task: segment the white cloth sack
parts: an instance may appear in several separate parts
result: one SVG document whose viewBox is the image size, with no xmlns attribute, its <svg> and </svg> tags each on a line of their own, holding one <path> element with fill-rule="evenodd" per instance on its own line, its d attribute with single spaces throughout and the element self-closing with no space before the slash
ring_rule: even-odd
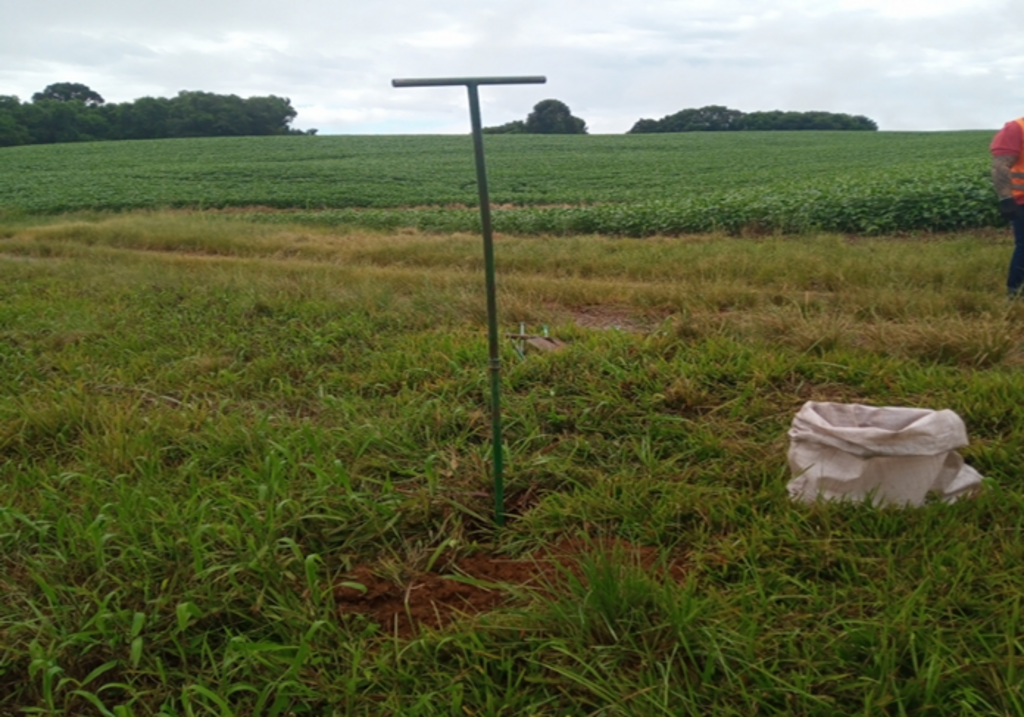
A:
<svg viewBox="0 0 1024 717">
<path fill-rule="evenodd" d="M 934 492 L 950 503 L 980 486 L 982 476 L 964 462 L 956 449 L 969 444 L 963 420 L 954 411 L 893 407 L 883 407 L 810 401 L 804 404 L 794 418 L 789 432 L 790 444 L 788 460 L 793 477 L 787 488 L 792 499 L 811 503 L 818 499 L 862 501 L 872 495 L 874 504 L 923 505 L 928 492 Z"/>
</svg>

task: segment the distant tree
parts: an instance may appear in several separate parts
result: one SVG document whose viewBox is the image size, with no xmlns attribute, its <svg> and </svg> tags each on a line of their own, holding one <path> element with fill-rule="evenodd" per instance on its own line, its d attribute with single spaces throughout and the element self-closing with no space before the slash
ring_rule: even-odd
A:
<svg viewBox="0 0 1024 717">
<path fill-rule="evenodd" d="M 160 139 L 170 137 L 169 120 L 171 108 L 171 100 L 164 98 L 142 97 L 133 102 L 116 105 L 112 112 L 111 121 L 117 128 L 116 139 Z M 108 105 L 105 110 L 111 107 Z"/>
<path fill-rule="evenodd" d="M 878 124 L 873 120 L 863 115 L 854 115 L 850 118 L 854 126 L 850 129 L 857 129 L 869 131 L 878 131 Z"/>
<path fill-rule="evenodd" d="M 743 116 L 742 112 L 722 106 L 713 105 L 700 108 L 686 109 L 658 120 L 640 119 L 629 132 L 633 133 L 656 132 L 726 131 L 737 129 L 737 124 Z"/>
<path fill-rule="evenodd" d="M 19 97 L 0 95 L 0 147 L 28 144 L 31 140 L 30 134 L 21 121 L 21 105 Z"/>
<path fill-rule="evenodd" d="M 538 134 L 587 134 L 587 128 L 584 120 L 572 115 L 569 107 L 564 103 L 555 99 L 548 99 L 540 102 L 535 105 L 532 112 L 527 116 L 525 123 L 525 129 L 527 133 Z"/>
<path fill-rule="evenodd" d="M 32 98 L 33 102 L 49 100 L 61 102 L 80 101 L 89 106 L 96 106 L 105 104 L 103 97 L 84 84 L 78 83 L 52 83 L 41 92 L 35 93 Z"/>
<path fill-rule="evenodd" d="M 818 111 L 800 112 L 784 112 L 776 110 L 765 112 L 754 112 L 743 115 L 737 128 L 744 130 L 854 130 L 873 131 L 877 130 L 877 123 L 862 115 L 852 116 L 847 114 Z"/>
<path fill-rule="evenodd" d="M 242 98 L 237 96 L 185 90 L 172 99 L 144 97 L 134 102 L 107 104 L 100 95 L 84 85 L 76 83 L 57 83 L 34 95 L 31 103 L 21 103 L 17 97 L 0 95 L 0 146 L 103 140 L 136 139 L 154 139 L 176 137 L 272 135 L 304 133 L 289 126 L 297 114 L 289 99 L 273 96 Z"/>
<path fill-rule="evenodd" d="M 498 126 L 488 127 L 483 127 L 482 132 L 486 134 L 523 134 L 527 132 L 526 125 L 523 120 L 515 120 Z"/>
<path fill-rule="evenodd" d="M 21 125 L 29 132 L 31 144 L 43 144 L 87 141 L 106 139 L 109 133 L 109 128 L 95 107 L 89 107 L 80 101 L 67 101 L 45 100 L 22 105 L 20 112 Z"/>
<path fill-rule="evenodd" d="M 756 131 L 780 129 L 783 121 L 784 113 L 776 110 L 777 111 L 757 112 L 753 112 L 744 116 L 742 124 L 742 129 Z"/>
<path fill-rule="evenodd" d="M 676 131 L 728 131 L 737 129 L 738 123 L 744 114 L 740 111 L 723 106 L 712 105 L 696 109 L 682 111 L 675 116 L 675 122 L 681 127 Z"/>
<path fill-rule="evenodd" d="M 660 128 L 662 125 L 657 120 L 651 119 L 639 119 L 627 133 L 654 133 L 666 131 Z"/>
<path fill-rule="evenodd" d="M 169 137 L 276 135 L 288 133 L 290 124 L 297 112 L 291 107 L 290 100 L 272 96 L 243 99 L 235 95 L 225 95 L 196 91 L 183 91 L 171 100 L 168 121 Z"/>
<path fill-rule="evenodd" d="M 716 131 L 750 130 L 754 131 L 787 130 L 877 130 L 877 124 L 866 117 L 817 111 L 805 112 L 790 112 L 774 111 L 746 113 L 721 106 L 705 106 L 707 107 L 686 109 L 658 120 L 642 119 L 636 122 L 628 133 Z"/>
<path fill-rule="evenodd" d="M 297 115 L 296 110 L 291 106 L 290 99 L 271 95 L 263 97 L 253 97 L 243 100 L 243 110 L 247 117 L 247 126 L 251 134 L 285 134 L 289 133 L 291 123 Z"/>
</svg>

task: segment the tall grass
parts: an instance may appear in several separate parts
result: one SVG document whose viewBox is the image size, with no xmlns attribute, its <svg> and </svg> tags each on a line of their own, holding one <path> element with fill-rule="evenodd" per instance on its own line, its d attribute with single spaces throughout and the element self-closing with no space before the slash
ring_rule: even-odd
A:
<svg viewBox="0 0 1024 717">
<path fill-rule="evenodd" d="M 516 355 L 511 341 L 502 347 L 510 526 L 501 531 L 491 523 L 485 323 L 478 237 L 394 234 L 258 225 L 202 215 L 143 214 L 20 220 L 0 228 L 0 702 L 0 713 L 138 715 L 434 714 L 1003 715 L 1023 712 L 1021 626 L 1023 380 L 1020 373 L 1023 312 L 1005 303 L 1001 286 L 1009 239 L 996 233 L 849 241 L 839 236 L 617 240 L 598 237 L 498 237 L 501 325 L 548 329 L 570 345 L 560 352 Z M 963 455 L 987 477 L 986 490 L 973 500 L 906 510 L 846 505 L 795 506 L 786 498 L 786 431 L 794 411 L 808 398 L 955 409 L 966 421 L 972 442 Z M 509 586 L 507 607 L 404 639 L 359 614 L 339 617 L 333 588 L 361 564 L 394 579 L 474 554 L 529 558 L 567 538 L 584 544 L 579 565 L 537 587 Z M 650 569 L 628 553 L 599 547 L 610 537 L 654 551 L 671 570 Z"/>
</svg>

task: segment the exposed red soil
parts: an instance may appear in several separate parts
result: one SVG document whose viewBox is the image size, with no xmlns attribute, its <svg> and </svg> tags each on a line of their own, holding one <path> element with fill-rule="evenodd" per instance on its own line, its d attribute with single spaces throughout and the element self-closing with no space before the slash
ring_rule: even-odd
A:
<svg viewBox="0 0 1024 717">
<path fill-rule="evenodd" d="M 546 591 L 555 590 L 568 572 L 580 576 L 580 559 L 587 554 L 602 553 L 620 558 L 627 564 L 653 571 L 657 569 L 659 552 L 657 548 L 636 546 L 620 539 L 599 541 L 565 541 L 551 548 L 523 559 L 513 559 L 482 554 L 460 559 L 445 568 L 444 573 L 420 572 L 407 576 L 401 585 L 380 575 L 368 565 L 358 566 L 343 578 L 343 582 L 353 582 L 363 586 L 365 591 L 340 584 L 334 591 L 339 616 L 362 614 L 380 625 L 384 631 L 400 638 L 408 638 L 417 633 L 420 627 L 441 628 L 463 617 L 491 611 L 508 603 L 511 597 L 510 588 L 523 587 Z M 680 581 L 685 573 L 681 560 L 667 566 L 668 577 Z"/>
</svg>

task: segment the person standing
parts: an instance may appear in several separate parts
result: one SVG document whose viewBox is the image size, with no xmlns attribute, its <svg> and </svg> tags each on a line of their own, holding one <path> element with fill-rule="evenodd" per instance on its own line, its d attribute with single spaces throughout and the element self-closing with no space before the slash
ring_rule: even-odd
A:
<svg viewBox="0 0 1024 717">
<path fill-rule="evenodd" d="M 1012 298 L 1024 298 L 1024 224 L 1024 160 L 1024 117 L 1006 123 L 1002 129 L 997 132 L 990 145 L 990 151 L 992 155 L 992 181 L 999 200 L 999 210 L 1001 215 L 1013 224 L 1015 246 L 1010 262 L 1007 281 L 1008 294 Z"/>
</svg>

